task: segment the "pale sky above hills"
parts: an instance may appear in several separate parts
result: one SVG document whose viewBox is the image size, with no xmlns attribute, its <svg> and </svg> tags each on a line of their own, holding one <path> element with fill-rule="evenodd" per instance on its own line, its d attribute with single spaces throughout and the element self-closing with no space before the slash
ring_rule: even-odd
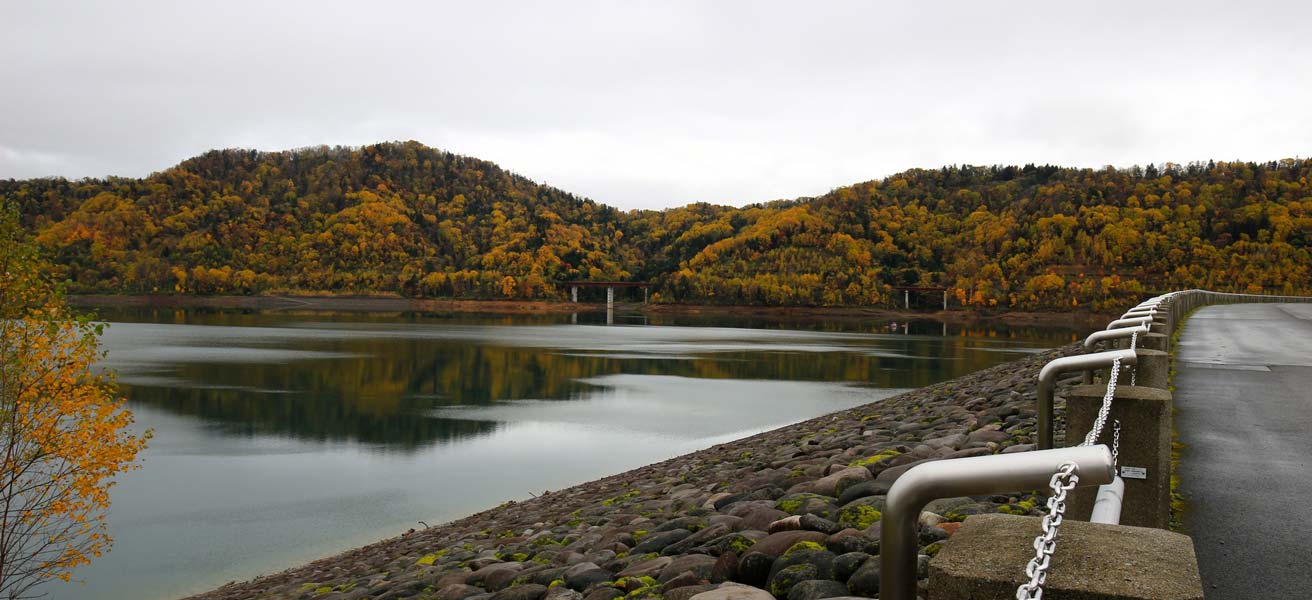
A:
<svg viewBox="0 0 1312 600">
<path fill-rule="evenodd" d="M 704 201 L 734 205 L 808 195 L 913 168 L 954 164 L 1045 163 L 1091 167 L 1217 159 L 1265 160 L 1312 155 L 1312 2 L 1027 2 L 669 2 L 225 2 L 3 2 L 0 18 L 0 177 L 147 175 L 211 148 L 246 147 L 274 150 L 321 144 L 358 144 L 407 139 L 493 161 L 523 175 L 622 208 L 655 208 Z"/>
</svg>

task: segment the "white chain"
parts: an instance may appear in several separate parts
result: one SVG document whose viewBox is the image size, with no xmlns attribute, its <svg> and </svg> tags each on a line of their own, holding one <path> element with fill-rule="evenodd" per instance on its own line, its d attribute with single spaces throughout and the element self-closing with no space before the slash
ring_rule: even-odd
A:
<svg viewBox="0 0 1312 600">
<path fill-rule="evenodd" d="M 1047 501 L 1048 514 L 1044 515 L 1042 522 L 1043 533 L 1034 539 L 1035 556 L 1026 566 L 1025 573 L 1031 579 L 1017 588 L 1016 600 L 1038 600 L 1042 598 L 1047 572 L 1051 565 L 1051 559 L 1056 547 L 1056 539 L 1066 508 L 1066 500 L 1068 491 L 1074 488 L 1079 480 L 1074 463 L 1064 463 L 1052 477 L 1049 484 L 1054 494 Z"/>
<path fill-rule="evenodd" d="M 1118 463 L 1119 445 L 1121 433 L 1121 424 L 1118 418 L 1117 420 L 1114 420 L 1114 429 L 1112 450 L 1113 470 L 1116 471 Z"/>
<path fill-rule="evenodd" d="M 1138 332 L 1137 330 L 1132 333 L 1130 348 L 1131 352 L 1132 351 L 1136 350 L 1137 344 L 1137 340 Z M 1137 386 L 1137 364 L 1131 371 L 1131 386 Z"/>
<path fill-rule="evenodd" d="M 1120 358 L 1116 357 L 1113 361 L 1110 371 L 1108 385 L 1097 417 L 1091 429 L 1086 436 L 1081 446 L 1094 445 L 1101 434 L 1110 411 L 1119 376 L 1121 365 Z"/>
<path fill-rule="evenodd" d="M 1031 579 L 1017 587 L 1016 600 L 1041 600 L 1048 570 L 1051 565 L 1051 556 L 1055 552 L 1057 535 L 1066 507 L 1067 492 L 1075 487 L 1079 480 L 1074 463 L 1064 463 L 1051 478 L 1049 485 L 1053 492 L 1047 503 L 1048 513 L 1042 519 L 1042 534 L 1034 539 L 1035 557 L 1026 565 L 1025 574 Z M 1111 367 L 1108 384 L 1097 418 L 1080 446 L 1093 445 L 1100 436 L 1110 412 L 1121 367 L 1121 359 L 1115 358 Z M 1120 424 L 1118 419 L 1114 424 L 1113 459 L 1114 465 L 1119 448 Z M 1137 333 L 1132 334 L 1131 346 L 1132 350 L 1137 342 Z"/>
</svg>

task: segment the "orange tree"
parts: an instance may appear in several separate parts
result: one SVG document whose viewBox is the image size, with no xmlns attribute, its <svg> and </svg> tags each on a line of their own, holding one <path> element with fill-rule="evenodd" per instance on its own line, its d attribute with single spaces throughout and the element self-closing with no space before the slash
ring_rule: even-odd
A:
<svg viewBox="0 0 1312 600">
<path fill-rule="evenodd" d="M 24 238 L 14 210 L 0 206 L 0 598 L 29 598 L 34 587 L 50 579 L 70 580 L 73 570 L 110 549 L 104 518 L 114 477 L 131 468 L 149 433 L 137 437 L 128 431 L 133 418 L 116 396 L 112 379 L 92 369 L 99 356 L 100 325 L 71 315 L 58 292 L 43 275 L 49 271 Z"/>
</svg>

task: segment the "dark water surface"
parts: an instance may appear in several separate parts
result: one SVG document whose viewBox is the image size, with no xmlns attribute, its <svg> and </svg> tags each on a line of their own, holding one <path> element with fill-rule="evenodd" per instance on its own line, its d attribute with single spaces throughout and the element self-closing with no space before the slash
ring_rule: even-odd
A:
<svg viewBox="0 0 1312 600">
<path fill-rule="evenodd" d="M 403 532 L 421 520 L 436 525 L 531 493 L 558 489 L 975 371 L 1075 339 L 1075 329 L 1056 327 L 965 326 L 915 321 L 891 334 L 885 322 L 796 322 L 620 317 L 616 326 L 586 323 L 605 316 L 503 317 L 257 313 L 167 310 L 101 311 L 112 324 L 105 333 L 106 367 L 114 370 L 140 426 L 155 431 L 142 468 L 124 477 L 114 489 L 109 531 L 116 541 L 112 552 L 79 572 L 88 584 L 50 586 L 53 599 L 147 600 L 180 596 L 282 569 Z"/>
</svg>

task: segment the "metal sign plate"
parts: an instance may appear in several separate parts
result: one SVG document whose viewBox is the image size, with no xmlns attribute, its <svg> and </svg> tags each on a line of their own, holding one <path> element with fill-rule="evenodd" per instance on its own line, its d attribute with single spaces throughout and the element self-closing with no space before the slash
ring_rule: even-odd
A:
<svg viewBox="0 0 1312 600">
<path fill-rule="evenodd" d="M 1121 466 L 1121 477 L 1129 479 L 1147 479 L 1147 469 L 1143 467 L 1137 467 Z"/>
</svg>

